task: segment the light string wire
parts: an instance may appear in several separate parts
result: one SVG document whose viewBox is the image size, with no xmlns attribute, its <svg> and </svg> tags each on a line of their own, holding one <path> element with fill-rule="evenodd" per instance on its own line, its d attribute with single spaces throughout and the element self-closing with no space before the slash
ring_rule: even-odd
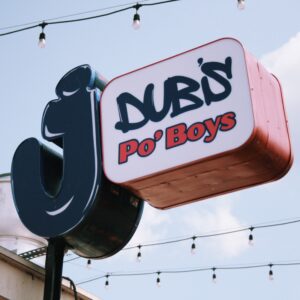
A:
<svg viewBox="0 0 300 300">
<path fill-rule="evenodd" d="M 207 271 L 211 271 L 216 272 L 217 270 L 221 270 L 225 271 L 230 270 L 238 270 L 253 269 L 279 267 L 298 266 L 300 265 L 300 261 L 295 261 L 291 262 L 285 261 L 287 262 L 282 262 L 266 263 L 258 264 L 238 265 L 218 266 L 188 269 L 161 270 L 157 271 L 146 271 L 136 272 L 130 273 L 132 272 L 119 273 L 109 272 L 104 275 L 98 276 L 82 281 L 76 283 L 76 285 L 80 285 L 95 281 L 96 280 L 109 277 L 121 277 L 142 276 L 162 274 L 173 274 L 190 273 Z"/>
<path fill-rule="evenodd" d="M 140 3 L 136 3 L 135 5 L 131 5 L 127 7 L 122 8 L 106 13 L 98 15 L 80 18 L 78 18 L 66 20 L 55 21 L 55 19 L 59 19 L 64 17 L 49 19 L 48 22 L 44 21 L 36 24 L 32 23 L 26 23 L 29 24 L 34 24 L 34 25 L 29 26 L 18 29 L 11 31 L 0 33 L 0 36 L 4 36 L 17 33 L 20 32 L 30 30 L 34 28 L 40 27 L 44 28 L 47 26 L 51 25 L 55 25 L 85 21 L 98 18 L 104 17 L 123 12 L 129 10 L 134 9 L 136 10 L 142 7 L 147 6 L 153 6 L 165 4 L 173 2 L 183 1 L 181 0 L 164 0 L 166 1 L 162 1 L 151 3 L 143 3 L 146 1 L 140 1 Z M 14 28 L 20 26 L 18 25 L 14 25 L 16 26 L 12 26 L 9 28 Z M 121 7 L 126 5 L 121 5 L 119 6 L 114 6 L 117 7 Z M 105 10 L 109 8 L 105 8 L 101 10 Z M 5 28 L 0 28 L 1 31 Z"/>
<path fill-rule="evenodd" d="M 45 21 L 46 22 L 48 22 L 61 19 L 73 17 L 83 15 L 94 13 L 107 10 L 118 8 L 130 5 L 136 4 L 136 2 L 130 2 L 128 3 L 122 4 L 106 7 L 92 10 L 81 12 L 70 14 L 52 18 L 40 20 L 33 21 L 25 23 L 8 26 L 0 28 L 0 31 L 11 29 L 19 27 L 27 26 L 41 23 Z M 152 0 L 142 0 L 138 2 L 141 3 L 150 1 Z"/>
<path fill-rule="evenodd" d="M 182 238 L 176 239 L 171 239 L 166 241 L 141 244 L 136 245 L 128 247 L 125 247 L 122 251 L 134 249 L 138 249 L 139 250 L 143 247 L 149 247 L 160 246 L 170 244 L 179 243 L 185 241 L 198 239 L 205 238 L 215 237 L 220 236 L 233 234 L 241 232 L 248 231 L 253 232 L 253 230 L 277 227 L 290 225 L 295 224 L 300 222 L 300 218 L 298 218 L 293 220 L 280 222 L 271 222 L 267 224 L 259 225 L 255 225 L 227 231 L 223 231 L 215 233 L 198 235 L 188 236 Z M 71 258 L 67 260 L 64 262 L 68 262 L 82 258 L 78 256 L 77 257 Z"/>
<path fill-rule="evenodd" d="M 123 250 L 128 250 L 140 247 L 149 247 L 163 245 L 182 242 L 185 241 L 192 239 L 205 238 L 213 237 L 232 234 L 257 229 L 276 227 L 298 223 L 300 222 L 300 219 L 278 223 L 276 223 L 246 227 L 234 230 L 218 232 L 218 233 L 207 234 L 199 235 L 195 235 L 178 239 L 171 240 L 163 242 L 158 242 L 141 244 L 136 246 L 132 246 L 124 248 Z"/>
</svg>

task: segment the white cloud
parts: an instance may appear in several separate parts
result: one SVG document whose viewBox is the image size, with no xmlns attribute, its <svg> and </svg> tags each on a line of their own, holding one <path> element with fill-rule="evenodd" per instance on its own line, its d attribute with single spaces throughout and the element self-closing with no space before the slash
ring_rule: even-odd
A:
<svg viewBox="0 0 300 300">
<path fill-rule="evenodd" d="M 187 232 L 193 232 L 199 234 L 217 233 L 223 231 L 234 230 L 245 226 L 233 213 L 232 208 L 233 204 L 233 195 L 227 195 L 225 196 L 218 197 L 213 200 L 215 204 L 208 209 L 199 208 L 190 212 L 190 213 L 183 218 L 183 223 Z M 239 255 L 248 248 L 247 241 L 247 235 L 246 231 L 241 233 L 238 233 L 202 239 L 199 240 L 202 249 L 206 249 L 210 253 L 218 256 L 219 257 L 233 257 Z M 239 193 L 235 193 L 234 196 L 239 198 Z"/>
<path fill-rule="evenodd" d="M 300 109 L 300 94 L 299 90 L 300 80 L 300 31 L 296 36 L 292 38 L 286 43 L 278 49 L 272 52 L 265 55 L 261 58 L 261 61 L 266 68 L 276 76 L 278 77 L 282 85 L 283 91 L 285 98 L 285 105 L 287 110 L 289 125 L 292 135 L 292 142 L 299 147 L 298 137 L 300 133 L 299 121 Z"/>
<path fill-rule="evenodd" d="M 168 224 L 170 223 L 170 218 L 167 211 L 158 210 L 145 203 L 144 211 L 142 217 L 140 224 L 134 236 L 130 242 L 130 245 L 134 245 L 146 243 L 159 240 L 166 237 Z"/>
</svg>

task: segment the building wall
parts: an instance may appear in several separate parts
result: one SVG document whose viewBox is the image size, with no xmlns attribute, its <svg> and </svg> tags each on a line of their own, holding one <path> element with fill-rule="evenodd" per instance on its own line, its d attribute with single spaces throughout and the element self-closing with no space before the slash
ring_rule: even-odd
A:
<svg viewBox="0 0 300 300">
<path fill-rule="evenodd" d="M 44 280 L 44 269 L 28 261 L 1 247 L 0 248 L 0 300 L 43 300 Z M 61 300 L 70 300 L 74 299 L 74 295 L 73 290 L 71 290 L 67 281 L 63 281 L 62 288 L 62 293 Z M 79 300 L 100 300 L 100 299 L 87 293 L 81 289 L 77 289 Z"/>
</svg>

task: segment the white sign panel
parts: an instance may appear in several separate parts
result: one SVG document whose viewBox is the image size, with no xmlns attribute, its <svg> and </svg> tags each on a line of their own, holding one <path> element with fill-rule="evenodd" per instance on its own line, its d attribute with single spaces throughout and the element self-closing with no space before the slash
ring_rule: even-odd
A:
<svg viewBox="0 0 300 300">
<path fill-rule="evenodd" d="M 250 137 L 254 128 L 254 122 L 244 49 L 238 41 L 229 38 L 219 40 L 124 75 L 113 80 L 106 86 L 101 99 L 101 116 L 103 157 L 105 173 L 110 180 L 120 184 L 136 180 L 182 166 L 191 164 L 225 152 L 233 150 L 243 145 Z"/>
</svg>

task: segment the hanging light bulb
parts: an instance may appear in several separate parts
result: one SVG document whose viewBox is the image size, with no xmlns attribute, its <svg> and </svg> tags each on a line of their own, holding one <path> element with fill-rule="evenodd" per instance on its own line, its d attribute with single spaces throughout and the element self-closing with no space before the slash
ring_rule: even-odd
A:
<svg viewBox="0 0 300 300">
<path fill-rule="evenodd" d="M 135 30 L 136 28 L 136 30 L 140 28 L 140 17 L 138 13 L 137 12 L 134 16 L 133 20 L 133 24 L 132 25 Z"/>
<path fill-rule="evenodd" d="M 136 28 L 136 30 L 140 28 L 140 15 L 138 14 L 138 10 L 141 6 L 141 5 L 137 3 L 134 7 L 136 9 L 136 13 L 134 14 L 133 21 L 132 25 L 135 30 Z"/>
<path fill-rule="evenodd" d="M 212 271 L 213 271 L 212 278 L 213 283 L 217 283 L 217 277 L 215 272 L 216 270 L 216 268 L 213 268 Z"/>
<path fill-rule="evenodd" d="M 252 233 L 254 229 L 254 227 L 251 227 L 249 228 L 250 232 L 248 239 L 248 241 L 249 245 L 253 246 L 254 244 L 254 240 L 253 242 L 254 237 L 253 239 L 253 233 Z"/>
<path fill-rule="evenodd" d="M 46 44 L 46 36 L 44 32 L 41 32 L 39 36 L 39 40 L 38 45 L 40 48 L 45 48 Z"/>
<path fill-rule="evenodd" d="M 108 274 L 106 275 L 105 288 L 108 289 L 109 287 L 109 275 Z"/>
<path fill-rule="evenodd" d="M 157 277 L 156 281 L 157 287 L 161 287 L 161 281 L 159 275 L 160 277 L 161 272 L 157 272 Z"/>
<path fill-rule="evenodd" d="M 137 261 L 140 262 L 141 262 L 141 256 L 142 258 L 141 251 L 141 247 L 143 246 L 139 245 L 138 244 L 138 248 L 139 250 L 137 256 Z"/>
<path fill-rule="evenodd" d="M 239 10 L 244 10 L 246 5 L 245 4 L 245 0 L 238 0 L 237 6 Z"/>
<path fill-rule="evenodd" d="M 196 238 L 194 235 L 192 238 L 193 242 L 191 246 L 191 254 L 194 254 L 192 255 L 196 254 L 196 246 L 195 242 Z"/>
<path fill-rule="evenodd" d="M 269 274 L 269 280 L 272 281 L 274 280 L 273 272 L 272 267 L 274 265 L 270 264 L 269 267 L 270 267 Z"/>
<path fill-rule="evenodd" d="M 91 259 L 88 259 L 87 262 L 87 268 L 90 268 L 91 266 Z"/>
<path fill-rule="evenodd" d="M 45 28 L 47 24 L 44 22 L 41 24 L 40 25 L 42 29 L 42 32 L 40 33 L 39 38 L 38 46 L 41 48 L 45 48 L 46 44 L 46 34 L 44 32 L 44 28 Z"/>
</svg>

